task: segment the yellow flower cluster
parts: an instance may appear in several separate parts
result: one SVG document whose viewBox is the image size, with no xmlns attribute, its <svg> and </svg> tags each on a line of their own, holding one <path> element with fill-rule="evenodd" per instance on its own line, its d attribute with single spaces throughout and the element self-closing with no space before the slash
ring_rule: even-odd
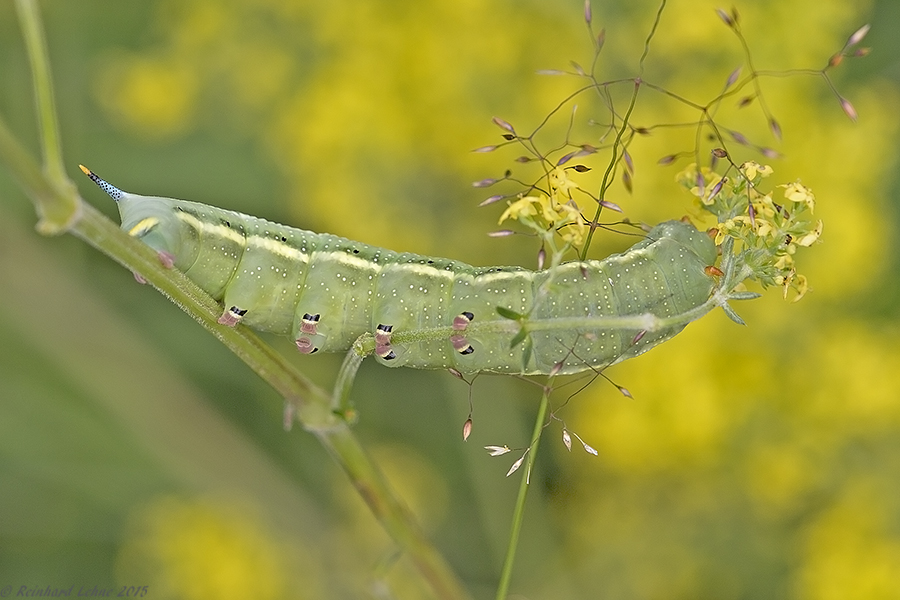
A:
<svg viewBox="0 0 900 600">
<path fill-rule="evenodd" d="M 775 203 L 771 193 L 762 194 L 759 190 L 760 181 L 773 173 L 772 167 L 750 161 L 741 165 L 739 175 L 731 181 L 706 168 L 699 170 L 692 164 L 675 179 L 697 197 L 702 208 L 714 214 L 717 218 L 715 243 L 720 246 L 729 237 L 740 243 L 735 249 L 741 262 L 751 269 L 751 277 L 764 285 L 781 285 L 785 298 L 789 288 L 795 288 L 797 295 L 793 301 L 799 300 L 809 289 L 807 278 L 797 273 L 794 264 L 794 256 L 798 247 L 809 247 L 819 239 L 823 228 L 823 221 L 810 219 L 816 203 L 814 194 L 799 182 L 783 184 L 785 204 Z"/>
<path fill-rule="evenodd" d="M 578 188 L 578 184 L 569 178 L 567 169 L 556 167 L 547 176 L 549 194 L 528 195 L 511 202 L 499 219 L 500 224 L 508 219 L 516 220 L 536 231 L 546 238 L 551 238 L 554 231 L 559 233 L 567 247 L 577 247 L 583 243 L 587 230 L 587 225 L 576 203 L 571 197 L 571 191 Z"/>
<path fill-rule="evenodd" d="M 676 181 L 685 188 L 693 195 L 697 197 L 701 204 L 708 206 L 712 204 L 714 200 L 714 196 L 713 192 L 722 180 L 722 176 L 707 167 L 701 167 L 699 177 L 695 165 L 692 165 L 680 173 L 676 177 Z"/>
</svg>

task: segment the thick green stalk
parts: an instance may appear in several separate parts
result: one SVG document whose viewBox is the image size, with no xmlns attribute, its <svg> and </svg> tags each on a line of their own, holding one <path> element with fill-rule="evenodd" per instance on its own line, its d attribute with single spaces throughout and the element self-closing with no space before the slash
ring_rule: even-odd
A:
<svg viewBox="0 0 900 600">
<path fill-rule="evenodd" d="M 470 597 L 441 556 L 429 542 L 424 534 L 415 523 L 413 515 L 391 490 L 385 478 L 368 456 L 347 425 L 315 433 L 344 469 L 357 491 L 394 541 L 404 551 L 423 577 L 429 582 L 435 598 L 446 600 L 462 600 Z"/>
</svg>

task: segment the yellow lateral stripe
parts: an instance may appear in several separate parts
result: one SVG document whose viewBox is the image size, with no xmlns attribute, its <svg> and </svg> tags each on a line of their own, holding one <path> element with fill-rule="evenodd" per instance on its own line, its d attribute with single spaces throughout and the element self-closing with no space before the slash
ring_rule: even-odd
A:
<svg viewBox="0 0 900 600">
<path fill-rule="evenodd" d="M 490 283 L 499 280 L 507 280 L 511 281 L 518 280 L 526 280 L 530 282 L 534 279 L 535 272 L 524 270 L 522 271 L 501 271 L 493 273 L 484 273 L 475 275 L 475 280 L 481 284 Z"/>
<path fill-rule="evenodd" d="M 150 232 L 153 228 L 159 224 L 159 219 L 155 217 L 148 217 L 143 219 L 128 231 L 128 234 L 133 237 L 140 237 Z"/>
<path fill-rule="evenodd" d="M 282 241 L 257 235 L 252 235 L 247 240 L 248 246 L 265 250 L 273 254 L 286 258 L 301 261 L 299 262 L 308 263 L 311 255 L 293 247 Z"/>
<path fill-rule="evenodd" d="M 189 213 L 182 211 L 175 211 L 174 214 L 180 219 L 201 233 L 205 233 L 216 237 L 223 238 L 242 245 L 246 242 L 243 235 L 225 225 L 218 223 L 207 223 L 201 220 Z"/>
<path fill-rule="evenodd" d="M 455 278 L 458 273 L 456 271 L 437 268 L 427 264 L 411 263 L 404 263 L 389 263 L 391 269 L 396 269 L 431 278 L 444 278 L 451 281 Z"/>
<path fill-rule="evenodd" d="M 341 251 L 324 251 L 322 252 L 316 252 L 316 254 L 328 255 L 340 264 L 356 268 L 373 271 L 377 273 L 381 271 L 384 265 L 374 262 L 370 260 Z"/>
</svg>

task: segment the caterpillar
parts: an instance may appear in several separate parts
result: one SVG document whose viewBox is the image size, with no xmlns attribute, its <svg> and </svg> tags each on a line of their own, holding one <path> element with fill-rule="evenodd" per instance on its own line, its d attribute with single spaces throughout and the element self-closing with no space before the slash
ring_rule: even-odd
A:
<svg viewBox="0 0 900 600">
<path fill-rule="evenodd" d="M 82 166 L 84 173 L 117 202 L 122 228 L 157 251 L 164 263 L 180 270 L 225 307 L 219 323 L 234 327 L 239 321 L 254 329 L 292 336 L 300 353 L 346 351 L 366 335 L 374 344 L 374 355 L 381 364 L 417 368 L 452 368 L 462 373 L 487 372 L 524 374 L 575 373 L 604 367 L 642 353 L 680 332 L 688 321 L 675 319 L 672 324 L 653 327 L 664 319 L 685 314 L 708 301 L 716 286 L 712 268 L 718 253 L 709 235 L 680 220 L 660 223 L 628 251 L 599 260 L 575 261 L 536 271 L 514 266 L 475 267 L 455 260 L 390 251 L 329 234 L 296 229 L 232 211 L 183 200 L 138 195 L 122 191 Z"/>
</svg>

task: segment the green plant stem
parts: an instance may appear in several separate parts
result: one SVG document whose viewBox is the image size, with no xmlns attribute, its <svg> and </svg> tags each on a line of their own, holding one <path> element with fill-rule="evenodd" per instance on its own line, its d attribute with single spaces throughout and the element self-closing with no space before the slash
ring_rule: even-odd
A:
<svg viewBox="0 0 900 600">
<path fill-rule="evenodd" d="M 529 446 L 525 467 L 520 484 L 512 521 L 508 546 L 495 600 L 505 600 L 507 596 L 516 554 L 519 536 L 524 517 L 525 505 L 530 484 L 530 478 L 536 457 L 549 403 L 550 388 L 545 386 L 535 421 L 531 442 Z"/>
<path fill-rule="evenodd" d="M 55 185 L 61 185 L 68 182 L 64 166 L 59 135 L 58 121 L 55 106 L 52 79 L 46 41 L 36 0 L 16 0 L 18 14 L 29 57 L 33 80 L 41 138 L 44 168 L 51 182 Z"/>
<path fill-rule="evenodd" d="M 332 402 L 332 411 L 347 418 L 351 407 L 349 398 L 353 383 L 359 368 L 367 355 L 356 352 L 354 348 L 346 354 L 334 386 Z"/>
<path fill-rule="evenodd" d="M 629 105 L 623 118 L 621 126 L 617 132 L 615 139 L 612 145 L 611 156 L 602 180 L 598 197 L 600 200 L 604 200 L 606 196 L 606 192 L 612 184 L 611 178 L 613 171 L 619 160 L 619 150 L 622 138 L 630 125 L 630 117 L 635 107 L 641 84 L 641 80 L 637 78 L 634 82 L 634 88 Z M 585 242 L 579 256 L 580 260 L 585 260 L 598 222 L 603 209 L 603 205 L 598 203 L 594 216 L 591 222 Z"/>
<path fill-rule="evenodd" d="M 0 161 L 7 165 L 11 174 L 33 202 L 40 216 L 43 208 L 61 203 L 67 205 L 71 202 L 67 198 L 57 198 L 59 192 L 50 185 L 40 168 L 29 154 L 21 145 L 9 129 L 4 120 L 0 116 Z M 71 217 L 67 214 L 63 217 L 63 222 L 68 221 Z"/>
<path fill-rule="evenodd" d="M 315 432 L 325 446 L 338 460 L 358 492 L 395 542 L 405 551 L 418 570 L 429 583 L 435 598 L 449 600 L 470 598 L 456 577 L 416 524 L 410 511 L 392 492 L 385 478 L 368 457 L 347 425 L 332 429 Z"/>
<path fill-rule="evenodd" d="M 44 172 L 49 186 L 61 192 L 62 202 L 51 203 L 43 202 L 38 204 L 39 219 L 38 230 L 45 234 L 57 234 L 65 232 L 67 227 L 78 218 L 78 206 L 73 185 L 67 177 L 63 161 L 47 46 L 39 11 L 36 0 L 16 0 L 16 7 L 29 58 L 32 74 L 42 151 Z"/>
</svg>

